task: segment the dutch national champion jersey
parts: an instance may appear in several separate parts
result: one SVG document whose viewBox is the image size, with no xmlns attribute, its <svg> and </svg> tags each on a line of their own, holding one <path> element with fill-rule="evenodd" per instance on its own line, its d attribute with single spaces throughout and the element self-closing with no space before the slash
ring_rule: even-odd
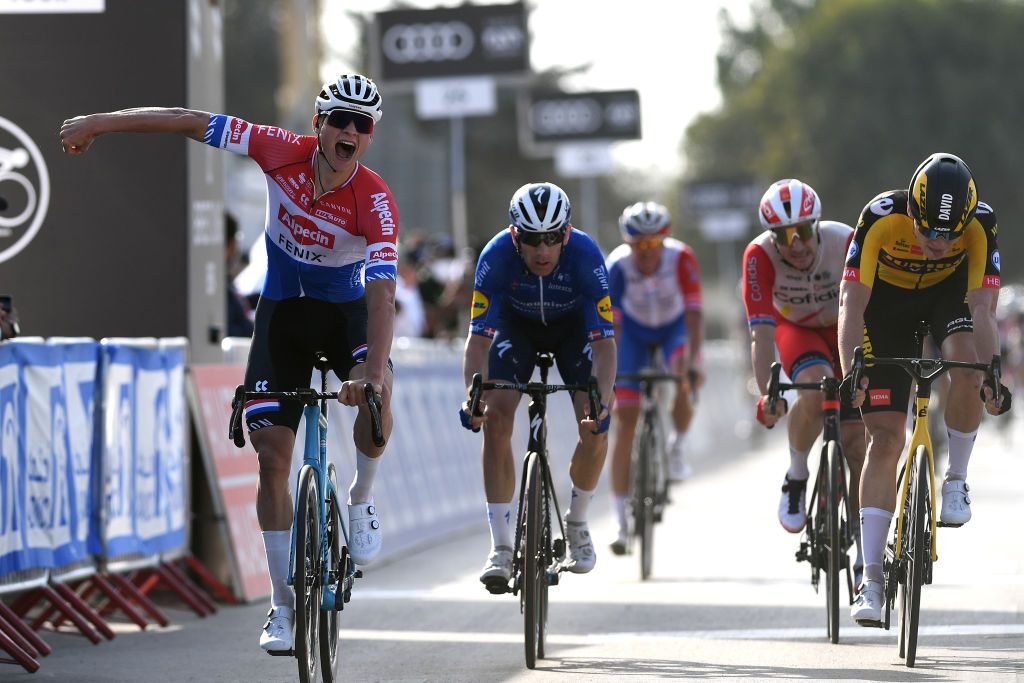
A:
<svg viewBox="0 0 1024 683">
<path fill-rule="evenodd" d="M 629 245 L 622 244 L 612 251 L 607 260 L 610 283 L 610 294 L 614 311 L 645 327 L 659 328 L 678 320 L 688 310 L 701 310 L 702 299 L 699 268 L 691 247 L 678 240 L 666 237 L 657 269 L 651 276 L 645 276 L 638 270 Z"/>
<path fill-rule="evenodd" d="M 818 253 L 812 265 L 806 270 L 798 270 L 783 259 L 769 231 L 763 232 L 749 244 L 744 254 L 743 294 L 749 325 L 764 324 L 775 325 L 777 316 L 803 327 L 827 327 L 837 324 L 839 304 L 839 289 L 847 248 L 853 236 L 853 229 L 844 223 L 820 220 L 818 230 L 819 240 Z"/>
<path fill-rule="evenodd" d="M 968 291 L 984 287 L 999 289 L 1000 284 L 1000 262 L 997 241 L 997 221 L 993 209 L 983 202 L 978 202 L 975 215 L 967 224 L 962 238 L 954 241 L 947 255 L 939 259 L 927 259 L 916 239 L 912 219 L 907 213 L 908 193 L 905 189 L 883 193 L 874 198 L 862 211 L 854 239 L 849 248 L 844 276 L 845 280 L 857 281 L 872 288 L 876 279 L 904 289 L 918 289 L 930 287 L 947 278 L 966 260 Z"/>
<path fill-rule="evenodd" d="M 273 126 L 256 125 L 231 116 L 212 114 L 203 140 L 206 144 L 251 157 L 265 173 L 267 185 L 267 207 L 265 237 L 268 256 L 268 270 L 262 296 L 272 300 L 304 296 L 331 302 L 346 302 L 364 296 L 364 282 L 376 279 L 396 279 L 397 251 L 396 246 L 399 227 L 398 209 L 389 189 L 381 177 L 358 162 L 350 177 L 340 186 L 313 200 L 314 191 L 317 138 L 311 135 L 298 135 Z"/>
<path fill-rule="evenodd" d="M 613 317 L 609 295 L 607 271 L 599 248 L 590 236 L 575 229 L 570 229 L 569 239 L 563 248 L 557 267 L 551 274 L 542 278 L 532 274 L 525 267 L 515 247 L 511 228 L 497 234 L 484 248 L 479 258 L 476 270 L 470 327 L 473 334 L 491 337 L 508 321 L 508 313 L 543 322 L 554 320 L 577 311 L 581 311 L 589 339 L 593 341 L 614 336 Z"/>
</svg>

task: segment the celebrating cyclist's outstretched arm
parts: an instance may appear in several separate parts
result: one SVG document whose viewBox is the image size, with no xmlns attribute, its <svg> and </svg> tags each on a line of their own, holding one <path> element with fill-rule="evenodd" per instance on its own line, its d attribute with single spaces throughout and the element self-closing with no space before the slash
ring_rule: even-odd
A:
<svg viewBox="0 0 1024 683">
<path fill-rule="evenodd" d="M 75 117 L 64 121 L 60 133 L 61 143 L 65 152 L 74 155 L 85 153 L 98 136 L 110 133 L 123 132 L 164 133 L 178 133 L 202 143 L 211 114 L 207 112 L 182 108 L 141 107 Z"/>
</svg>

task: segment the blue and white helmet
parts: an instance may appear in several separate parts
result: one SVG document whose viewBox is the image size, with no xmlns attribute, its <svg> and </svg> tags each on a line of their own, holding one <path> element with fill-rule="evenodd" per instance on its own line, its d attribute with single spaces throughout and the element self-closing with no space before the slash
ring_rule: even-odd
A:
<svg viewBox="0 0 1024 683">
<path fill-rule="evenodd" d="M 571 206 L 568 197 L 561 188 L 549 182 L 523 184 L 514 194 L 510 202 L 509 213 L 511 224 L 518 230 L 540 233 L 563 230 L 570 224 Z"/>
<path fill-rule="evenodd" d="M 315 110 L 318 115 L 337 109 L 349 110 L 361 113 L 372 118 L 375 123 L 380 121 L 382 116 L 381 97 L 373 80 L 358 74 L 343 74 L 334 81 L 330 81 L 324 84 L 320 93 L 316 98 Z"/>
<path fill-rule="evenodd" d="M 640 239 L 667 235 L 671 229 L 671 217 L 666 207 L 658 203 L 650 202 L 639 202 L 625 208 L 619 219 L 620 232 L 624 240 Z"/>
</svg>

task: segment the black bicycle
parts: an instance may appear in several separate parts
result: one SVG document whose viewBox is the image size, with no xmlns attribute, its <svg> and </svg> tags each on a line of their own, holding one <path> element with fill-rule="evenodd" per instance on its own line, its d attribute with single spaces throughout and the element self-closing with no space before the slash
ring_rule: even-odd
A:
<svg viewBox="0 0 1024 683">
<path fill-rule="evenodd" d="M 875 625 L 890 629 L 891 608 L 895 605 L 899 588 L 900 622 L 899 654 L 908 668 L 915 665 L 919 626 L 921 586 L 932 583 L 934 562 L 938 560 L 936 536 L 938 526 L 960 526 L 937 523 L 935 512 L 934 455 L 928 427 L 928 406 L 933 382 L 951 369 L 958 368 L 984 371 L 994 387 L 1000 387 L 1001 372 L 999 355 L 995 355 L 989 364 L 975 363 L 929 358 L 891 358 L 865 357 L 861 347 L 856 347 L 852 371 L 857 371 L 866 366 L 887 365 L 900 367 L 914 379 L 916 384 L 914 426 L 906 457 L 899 471 L 897 485 L 899 493 L 896 509 L 900 511 L 892 539 L 887 545 L 883 562 L 886 604 L 883 622 Z M 926 329 L 922 327 L 917 336 L 919 355 Z"/>
<path fill-rule="evenodd" d="M 363 576 L 349 556 L 347 532 L 342 519 L 335 467 L 327 458 L 328 400 L 337 400 L 338 392 L 326 392 L 327 359 L 316 353 L 315 366 L 321 374 L 321 391 L 307 387 L 288 392 L 247 392 L 243 384 L 236 387 L 228 436 L 239 449 L 245 444 L 242 416 L 246 402 L 262 400 L 298 401 L 304 405 L 305 442 L 303 463 L 298 475 L 294 503 L 289 583 L 295 591 L 295 646 L 293 650 L 267 652 L 273 656 L 296 656 L 301 683 L 310 683 L 321 680 L 327 683 L 337 680 L 338 646 L 340 623 L 338 613 L 350 599 L 354 580 Z M 371 418 L 372 441 L 379 447 L 385 444 L 380 413 L 380 402 L 371 383 L 365 383 L 363 388 Z"/>
<path fill-rule="evenodd" d="M 817 475 L 808 501 L 807 522 L 796 556 L 798 562 L 807 561 L 811 566 L 811 585 L 819 592 L 821 572 L 825 574 L 826 590 L 827 635 L 832 643 L 839 642 L 839 574 L 845 570 L 850 605 L 854 598 L 853 577 L 849 561 L 849 549 L 854 546 L 853 523 L 848 504 L 847 468 L 841 445 L 840 420 L 840 380 L 824 376 L 820 382 L 808 383 L 780 383 L 781 365 L 776 362 L 771 365 L 771 376 L 767 392 L 769 411 L 774 413 L 781 392 L 792 389 L 819 390 L 822 397 L 823 425 L 822 445 Z"/>
<path fill-rule="evenodd" d="M 619 375 L 616 381 L 635 382 L 640 384 L 642 397 L 640 418 L 632 452 L 630 503 L 633 523 L 632 534 L 638 539 L 640 547 L 640 571 L 642 581 L 650 577 L 653 560 L 653 530 L 656 523 L 660 522 L 665 506 L 670 502 L 669 491 L 670 486 L 668 452 L 663 421 L 655 394 L 656 384 L 668 382 L 679 383 L 681 376 L 646 368 L 637 373 Z"/>
<path fill-rule="evenodd" d="M 549 585 L 557 585 L 560 573 L 564 570 L 566 534 L 552 480 L 546 444 L 547 427 L 546 420 L 547 395 L 563 391 L 583 391 L 588 393 L 591 416 L 598 416 L 601 404 L 596 379 L 592 377 L 586 385 L 547 385 L 548 371 L 553 364 L 553 354 L 541 352 L 536 358 L 540 372 L 540 382 L 518 383 L 484 382 L 478 373 L 472 379 L 469 407 L 470 415 L 476 415 L 483 391 L 498 390 L 518 391 L 531 397 L 528 411 L 530 428 L 527 451 L 524 457 L 520 487 L 511 585 L 490 584 L 486 587 L 493 593 L 512 592 L 520 597 L 521 612 L 524 616 L 525 651 L 527 668 L 534 669 L 537 659 L 544 658 Z M 553 533 L 553 518 L 557 520 L 559 535 Z"/>
</svg>

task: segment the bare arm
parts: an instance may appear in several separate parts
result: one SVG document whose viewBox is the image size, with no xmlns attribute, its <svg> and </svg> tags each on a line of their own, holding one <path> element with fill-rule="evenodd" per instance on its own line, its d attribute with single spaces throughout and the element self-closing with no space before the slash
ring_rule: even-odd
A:
<svg viewBox="0 0 1024 683">
<path fill-rule="evenodd" d="M 75 155 L 84 153 L 98 136 L 105 134 L 119 132 L 165 133 L 177 133 L 201 142 L 203 140 L 210 116 L 209 112 L 179 108 L 142 107 L 76 117 L 64 121 L 60 133 L 61 144 L 65 152 Z"/>
<path fill-rule="evenodd" d="M 689 338 L 688 342 L 687 367 L 692 370 L 698 370 L 699 368 L 704 335 L 703 314 L 701 310 L 688 310 L 684 314 L 686 326 Z"/>
<path fill-rule="evenodd" d="M 492 340 L 485 336 L 470 333 L 466 341 L 463 364 L 464 380 L 468 392 L 474 374 L 479 373 L 485 379 L 489 379 L 487 375 L 487 359 Z M 498 378 L 502 379 L 512 379 L 510 378 Z"/>
<path fill-rule="evenodd" d="M 999 353 L 999 341 L 994 310 L 999 290 L 991 288 L 978 288 L 968 292 L 967 297 L 968 306 L 973 320 L 974 330 L 974 339 L 979 362 L 988 363 L 994 355 Z"/>
<path fill-rule="evenodd" d="M 770 367 L 775 358 L 775 326 L 768 324 L 756 324 L 751 327 L 751 358 L 754 375 L 758 390 L 762 396 L 767 394 L 771 371 Z"/>
<path fill-rule="evenodd" d="M 366 380 L 372 382 L 379 392 L 383 383 L 387 361 L 390 355 L 394 330 L 396 281 L 387 279 L 378 279 L 366 283 L 365 292 L 368 314 L 367 339 Z"/>
<path fill-rule="evenodd" d="M 593 357 L 592 366 L 592 371 L 597 380 L 602 403 L 610 409 L 614 398 L 613 388 L 617 367 L 617 346 L 614 338 L 605 338 L 591 343 Z"/>
<path fill-rule="evenodd" d="M 871 295 L 871 288 L 860 282 L 849 280 L 843 280 L 840 287 L 840 303 L 838 327 L 838 336 L 841 366 L 845 376 L 850 373 L 855 347 L 863 344 L 864 336 L 864 314 Z"/>
</svg>

